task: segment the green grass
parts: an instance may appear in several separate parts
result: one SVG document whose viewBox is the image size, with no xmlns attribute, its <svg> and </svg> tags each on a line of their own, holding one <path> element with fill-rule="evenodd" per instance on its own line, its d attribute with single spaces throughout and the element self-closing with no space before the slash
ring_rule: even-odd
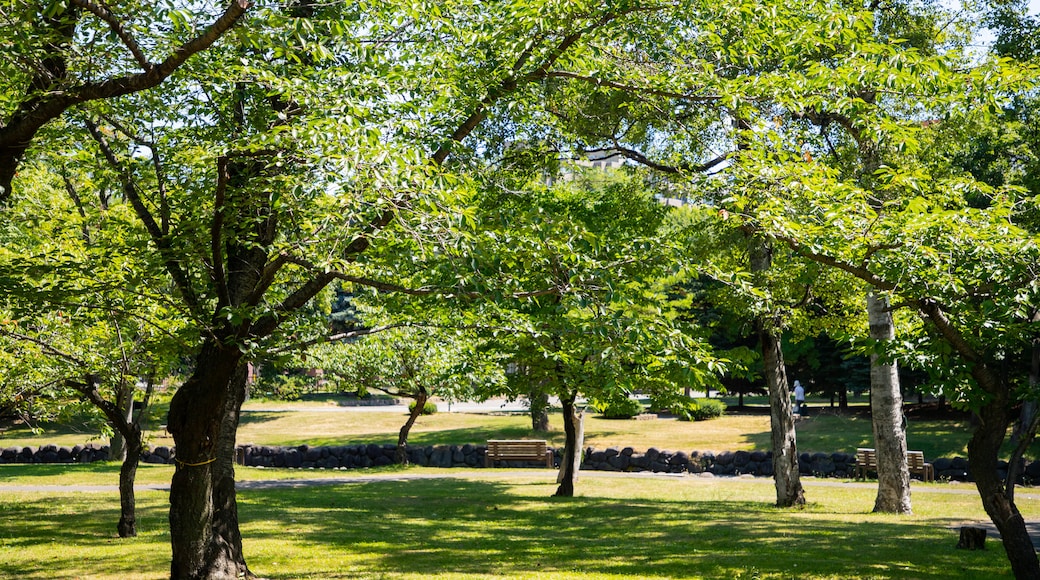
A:
<svg viewBox="0 0 1040 580">
<path fill-rule="evenodd" d="M 273 410 L 271 404 L 249 403 L 244 410 L 238 436 L 238 442 L 268 445 L 313 445 L 394 444 L 406 414 L 388 411 L 338 412 L 319 411 L 315 407 L 329 404 L 301 403 L 280 406 L 290 411 Z M 769 417 L 763 414 L 729 415 L 711 421 L 681 422 L 673 419 L 639 420 L 608 420 L 590 413 L 586 420 L 586 445 L 598 448 L 631 446 L 639 450 L 651 448 L 691 451 L 729 451 L 766 449 L 770 447 Z M 531 431 L 528 416 L 517 413 L 441 413 L 419 418 L 408 441 L 413 445 L 482 443 L 493 438 L 547 438 L 553 446 L 561 446 L 564 440 L 559 413 L 551 415 L 554 432 L 547 434 Z M 798 449 L 803 452 L 852 452 L 858 447 L 873 446 L 870 419 L 858 414 L 843 416 L 821 411 L 797 421 Z M 908 422 L 908 447 L 923 451 L 927 458 L 965 456 L 971 428 L 966 420 L 912 420 Z M 105 443 L 80 427 L 49 426 L 38 436 L 23 428 L 10 428 L 0 433 L 0 446 L 36 446 L 48 443 L 70 446 L 88 442 Z M 151 445 L 174 445 L 167 432 L 154 428 L 145 435 Z M 1038 442 L 1027 456 L 1040 458 L 1040 446 Z"/>
<path fill-rule="evenodd" d="M 915 486 L 914 517 L 870 514 L 876 489 L 869 485 L 805 481 L 811 505 L 799 511 L 771 508 L 775 493 L 769 480 L 717 480 L 688 477 L 582 477 L 576 498 L 553 498 L 553 473 L 532 470 L 530 475 L 397 481 L 389 480 L 310 487 L 241 490 L 239 501 L 246 553 L 253 570 L 270 579 L 376 578 L 389 580 L 474 579 L 755 578 L 769 579 L 908 578 L 918 579 L 1011 577 L 1001 546 L 991 538 L 984 552 L 954 550 L 958 535 L 950 526 L 984 518 L 977 496 L 971 493 L 938 493 L 958 486 Z M 165 492 L 139 492 L 140 537 L 121 541 L 113 536 L 119 503 L 115 493 L 3 493 L 0 498 L 0 577 L 32 579 L 126 579 L 166 577 L 169 558 Z M 1040 510 L 1037 496 L 1021 496 L 1019 505 L 1026 514 Z"/>
</svg>

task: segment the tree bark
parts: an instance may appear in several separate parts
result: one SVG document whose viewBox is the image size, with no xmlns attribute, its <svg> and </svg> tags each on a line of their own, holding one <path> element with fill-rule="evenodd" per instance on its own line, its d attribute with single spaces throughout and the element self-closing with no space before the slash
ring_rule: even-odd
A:
<svg viewBox="0 0 1040 580">
<path fill-rule="evenodd" d="M 228 554 L 222 536 L 215 529 L 215 525 L 227 521 L 227 512 L 220 521 L 215 514 L 230 507 L 215 505 L 215 497 L 222 497 L 227 492 L 215 493 L 214 482 L 224 479 L 223 463 L 219 461 L 225 415 L 234 390 L 231 385 L 242 355 L 236 346 L 223 346 L 218 337 L 210 337 L 203 345 L 197 357 L 194 373 L 176 392 L 171 402 L 167 429 L 173 435 L 176 447 L 176 468 L 171 482 L 169 515 L 172 547 L 171 580 L 186 580 L 237 577 L 239 565 Z"/>
<path fill-rule="evenodd" d="M 792 413 L 791 398 L 782 349 L 779 324 L 766 314 L 760 314 L 756 320 L 756 326 L 760 339 L 763 356 L 764 373 L 770 401 L 771 439 L 773 458 L 774 481 L 777 497 L 776 506 L 781 507 L 803 506 L 806 502 L 800 478 L 794 421 Z M 766 240 L 752 238 L 749 250 L 750 268 L 753 273 L 763 273 L 771 269 L 772 249 Z"/>
<path fill-rule="evenodd" d="M 778 507 L 788 507 L 805 505 L 806 501 L 800 479 L 796 437 L 789 389 L 780 338 L 775 330 L 759 320 L 759 333 L 762 343 L 764 371 L 770 398 L 771 438 L 773 457 L 774 481 Z"/>
<path fill-rule="evenodd" d="M 414 398 L 415 406 L 411 412 L 407 421 L 401 428 L 399 432 L 399 436 L 395 453 L 395 461 L 402 465 L 409 465 L 407 442 L 410 430 L 418 418 L 422 413 L 429 396 L 425 388 L 420 387 Z"/>
<path fill-rule="evenodd" d="M 573 497 L 580 468 L 583 457 L 584 415 L 584 410 L 579 411 L 575 403 L 578 393 L 574 391 L 561 398 L 565 430 L 565 447 L 558 478 L 559 485 L 554 495 L 561 497 Z"/>
<path fill-rule="evenodd" d="M 896 364 L 884 362 L 876 352 L 871 357 L 871 411 L 873 432 L 877 457 L 878 491 L 873 512 L 911 514 L 910 479 L 907 463 L 907 445 L 902 410 L 903 403 Z M 870 292 L 867 296 L 867 306 L 870 336 L 874 341 L 885 342 L 894 340 L 895 336 L 893 319 L 886 299 Z"/>
<path fill-rule="evenodd" d="M 549 417 L 549 397 L 547 393 L 540 384 L 538 388 L 533 388 L 529 394 L 530 411 L 532 423 L 532 430 L 538 432 L 547 432 L 550 430 Z"/>
<path fill-rule="evenodd" d="M 240 362 L 230 382 L 231 394 L 228 398 L 221 422 L 217 455 L 212 469 L 214 549 L 218 551 L 217 559 L 224 562 L 224 568 L 232 570 L 237 578 L 254 578 L 246 563 L 243 548 L 238 516 L 234 468 L 238 426 L 240 419 L 241 406 L 245 399 L 247 368 L 245 363 Z"/>
<path fill-rule="evenodd" d="M 1011 439 L 1013 451 L 1009 459 L 1009 467 L 1005 481 L 1006 495 L 1013 502 L 1016 484 L 1024 469 L 1024 455 L 1035 439 L 1037 429 L 1040 424 L 1040 411 L 1036 400 L 1027 400 L 1022 403 L 1019 418 L 1013 431 Z M 1029 392 L 1035 393 L 1040 381 L 1040 339 L 1033 339 L 1032 344 L 1029 377 Z"/>
<path fill-rule="evenodd" d="M 118 536 L 124 538 L 137 536 L 136 519 L 136 500 L 134 488 L 134 484 L 143 446 L 141 431 L 139 424 L 128 422 L 127 426 L 129 433 L 121 439 L 125 442 L 124 449 L 124 455 L 120 470 L 119 482 L 120 504 L 120 516 L 117 526 Z"/>
<path fill-rule="evenodd" d="M 117 409 L 121 412 L 123 421 L 128 425 L 133 422 L 133 387 L 122 380 L 121 388 L 116 392 L 116 401 Z M 128 456 L 130 444 L 120 428 L 115 428 L 110 441 L 110 451 L 109 458 L 114 461 L 117 460 L 125 463 Z"/>
<path fill-rule="evenodd" d="M 980 421 L 968 445 L 969 467 L 982 501 L 984 508 L 1001 535 L 1002 543 L 1016 579 L 1040 579 L 1040 563 L 1023 518 L 1013 500 L 1006 495 L 1004 485 L 998 473 L 998 454 L 1011 421 L 1012 413 L 1006 396 L 997 396 L 985 404 L 978 413 Z"/>
</svg>

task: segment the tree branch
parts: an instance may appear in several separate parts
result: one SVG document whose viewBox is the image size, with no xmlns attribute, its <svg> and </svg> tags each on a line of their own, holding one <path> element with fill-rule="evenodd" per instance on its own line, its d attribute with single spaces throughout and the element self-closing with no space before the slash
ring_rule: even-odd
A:
<svg viewBox="0 0 1040 580">
<path fill-rule="evenodd" d="M 574 72 L 559 70 L 548 71 L 546 76 L 550 78 L 564 78 L 578 80 L 598 86 L 602 86 L 639 94 L 671 98 L 698 103 L 709 103 L 719 101 L 721 97 L 714 95 L 702 96 L 637 86 L 586 75 Z"/>
<path fill-rule="evenodd" d="M 124 194 L 142 222 L 163 259 L 166 268 L 189 308 L 197 315 L 199 303 L 189 277 L 181 265 L 180 261 L 171 248 L 169 239 L 164 234 L 145 205 L 129 172 L 118 159 L 107 140 L 94 123 L 88 119 L 85 123 L 91 135 L 98 144 L 101 151 L 107 162 L 119 177 Z"/>
<path fill-rule="evenodd" d="M 149 71 L 154 66 L 143 53 L 138 44 L 131 34 L 127 31 L 122 22 L 105 6 L 96 4 L 88 0 L 72 0 L 72 4 L 80 7 L 93 14 L 106 23 L 112 31 L 124 44 L 144 71 Z"/>
<path fill-rule="evenodd" d="M 194 55 L 210 47 L 239 20 L 249 7 L 249 0 L 231 0 L 224 13 L 198 36 L 180 45 L 160 64 L 150 66 L 142 73 L 109 78 L 99 82 L 90 82 L 68 87 L 61 86 L 65 79 L 64 53 L 66 49 L 59 46 L 51 46 L 45 60 L 58 60 L 57 74 L 51 74 L 45 79 L 34 79 L 33 85 L 39 92 L 25 99 L 5 122 L 0 123 L 0 203 L 7 202 L 11 193 L 11 184 L 22 156 L 42 127 L 60 116 L 72 106 L 85 102 L 116 97 L 153 88 L 162 82 Z M 74 0 L 73 6 L 87 4 L 87 0 Z M 73 30 L 68 30 L 65 36 L 71 40 Z"/>
<path fill-rule="evenodd" d="M 217 181 L 215 189 L 215 197 L 212 222 L 211 223 L 211 268 L 213 281 L 218 297 L 217 312 L 223 307 L 231 305 L 227 282 L 223 266 L 224 260 L 222 246 L 222 234 L 225 196 L 229 177 L 228 166 L 228 159 L 225 155 L 217 158 Z"/>
</svg>

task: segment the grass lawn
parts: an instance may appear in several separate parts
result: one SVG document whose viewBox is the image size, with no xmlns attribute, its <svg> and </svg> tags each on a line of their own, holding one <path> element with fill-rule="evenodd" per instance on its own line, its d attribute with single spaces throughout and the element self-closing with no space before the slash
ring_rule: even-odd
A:
<svg viewBox="0 0 1040 580">
<path fill-rule="evenodd" d="M 248 404 L 243 412 L 238 442 L 271 445 L 315 445 L 384 444 L 396 443 L 397 431 L 407 418 L 403 413 L 384 411 L 321 411 L 311 404 L 292 404 L 289 411 L 272 410 L 263 404 Z M 767 415 L 729 415 L 714 420 L 694 423 L 662 418 L 654 420 L 609 420 L 590 414 L 586 421 L 586 445 L 598 448 L 631 446 L 639 450 L 651 448 L 691 451 L 728 451 L 766 449 L 770 446 L 769 419 Z M 414 445 L 481 443 L 491 438 L 548 438 L 553 446 L 563 445 L 560 414 L 551 415 L 551 423 L 555 430 L 547 435 L 531 431 L 528 416 L 521 414 L 442 413 L 419 418 L 408 441 Z M 861 415 L 842 416 L 820 412 L 797 422 L 798 449 L 803 452 L 853 452 L 856 447 L 873 446 L 870 419 Z M 966 456 L 966 445 L 972 428 L 963 420 L 912 420 L 908 422 L 908 447 L 923 451 L 928 458 Z M 66 426 L 47 426 L 39 436 L 24 428 L 10 428 L 0 433 L 0 447 L 38 446 L 49 443 L 68 446 L 100 440 L 82 428 Z M 145 435 L 151 445 L 173 445 L 172 438 L 155 424 Z M 1040 457 L 1040 444 L 1036 444 L 1029 456 Z"/>
<path fill-rule="evenodd" d="M 462 478 L 373 481 L 312 487 L 242 489 L 239 499 L 246 553 L 253 570 L 266 578 L 478 579 L 747 578 L 905 578 L 926 579 L 1011 577 L 1002 547 L 991 538 L 983 552 L 956 551 L 957 534 L 949 526 L 986 518 L 971 486 L 914 486 L 914 516 L 901 517 L 870 514 L 876 490 L 870 485 L 805 480 L 810 506 L 800 510 L 780 510 L 770 506 L 776 495 L 769 480 L 707 479 L 694 477 L 586 476 L 579 483 L 577 498 L 553 498 L 553 472 L 533 470 L 524 474 L 502 471 L 495 476 L 469 472 Z M 0 577 L 32 579 L 100 579 L 164 578 L 169 571 L 166 492 L 138 492 L 140 537 L 123 541 L 113 536 L 119 503 L 116 493 L 5 493 L 0 495 Z M 71 466 L 63 482 L 93 482 L 101 473 L 91 466 Z M 1020 494 L 1019 502 L 1024 513 L 1040 514 L 1039 496 Z M 19 471 L 18 481 L 45 466 L 1 466 L 0 472 Z M 299 477 L 299 471 L 257 469 L 266 476 Z M 162 474 L 166 468 L 148 467 L 144 479 Z M 108 466 L 108 483 L 115 480 L 115 466 Z M 423 476 L 437 470 L 408 470 Z M 401 469 L 384 475 L 399 478 Z"/>
</svg>

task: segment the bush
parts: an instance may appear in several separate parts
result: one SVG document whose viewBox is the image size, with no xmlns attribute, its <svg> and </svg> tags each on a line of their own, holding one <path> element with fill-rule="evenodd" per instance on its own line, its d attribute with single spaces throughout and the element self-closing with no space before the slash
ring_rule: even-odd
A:
<svg viewBox="0 0 1040 580">
<path fill-rule="evenodd" d="M 421 415 L 430 415 L 435 414 L 438 410 L 437 406 L 434 402 L 427 401 L 424 405 L 422 410 Z M 416 409 L 417 401 L 413 401 L 408 405 L 409 413 L 414 412 L 415 407 Z"/>
<path fill-rule="evenodd" d="M 726 405 L 723 401 L 707 398 L 701 398 L 697 399 L 690 399 L 686 401 L 678 403 L 672 408 L 672 412 L 681 420 L 686 421 L 701 421 L 720 417 L 725 413 Z"/>
<path fill-rule="evenodd" d="M 626 397 L 620 397 L 604 402 L 594 403 L 593 408 L 601 413 L 606 419 L 630 419 L 644 411 L 643 406 L 639 401 Z"/>
<path fill-rule="evenodd" d="M 254 398 L 290 401 L 299 400 L 307 385 L 309 377 L 297 375 L 279 374 L 267 377 L 260 377 L 250 388 L 250 396 Z"/>
</svg>

